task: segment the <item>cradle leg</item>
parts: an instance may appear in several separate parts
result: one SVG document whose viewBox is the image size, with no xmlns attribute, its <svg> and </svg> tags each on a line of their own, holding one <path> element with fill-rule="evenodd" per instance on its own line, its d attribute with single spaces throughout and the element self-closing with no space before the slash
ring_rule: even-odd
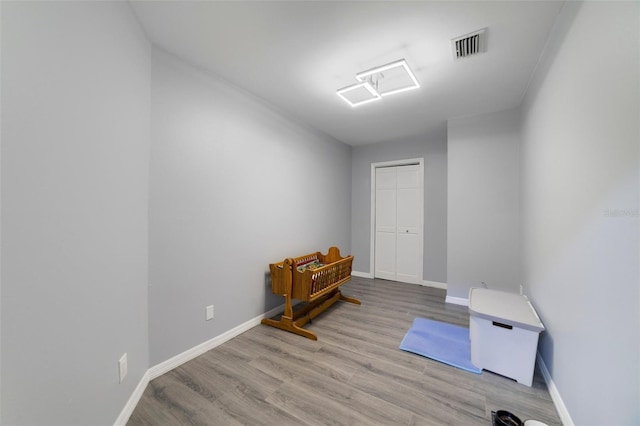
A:
<svg viewBox="0 0 640 426">
<path fill-rule="evenodd" d="M 291 318 L 287 318 L 282 316 L 280 320 L 266 319 L 262 319 L 262 324 L 268 325 L 287 331 L 294 333 L 313 340 L 318 340 L 317 335 L 310 331 L 298 326 Z"/>
<path fill-rule="evenodd" d="M 340 292 L 340 300 L 341 300 L 355 304 L 360 305 L 361 305 L 361 301 L 360 301 L 357 299 L 345 296 L 345 295 Z"/>
<path fill-rule="evenodd" d="M 283 314 L 279 320 L 268 319 L 266 318 L 261 321 L 262 324 L 269 325 L 284 330 L 294 333 L 313 340 L 317 340 L 317 335 L 309 330 L 304 329 L 294 321 L 294 315 L 291 302 L 291 297 L 287 294 L 285 294 L 285 309 Z"/>
</svg>

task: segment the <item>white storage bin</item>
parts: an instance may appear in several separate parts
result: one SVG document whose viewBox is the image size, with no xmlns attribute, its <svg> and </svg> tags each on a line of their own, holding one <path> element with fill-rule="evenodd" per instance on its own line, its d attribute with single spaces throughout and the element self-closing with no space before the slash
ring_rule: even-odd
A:
<svg viewBox="0 0 640 426">
<path fill-rule="evenodd" d="M 531 386 L 533 377 L 539 334 L 544 328 L 536 312 L 526 296 L 500 291 L 481 288 L 471 288 L 469 295 L 471 361 L 476 366 L 509 377 L 526 386 Z"/>
</svg>

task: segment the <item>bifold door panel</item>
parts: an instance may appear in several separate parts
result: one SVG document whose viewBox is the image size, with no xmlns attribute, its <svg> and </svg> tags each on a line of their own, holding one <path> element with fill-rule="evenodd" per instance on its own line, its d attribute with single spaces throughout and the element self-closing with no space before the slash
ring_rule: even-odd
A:
<svg viewBox="0 0 640 426">
<path fill-rule="evenodd" d="M 374 277 L 404 282 L 418 283 L 420 279 L 420 258 L 421 194 L 420 169 L 418 165 L 376 168 L 375 201 L 375 264 Z"/>
</svg>

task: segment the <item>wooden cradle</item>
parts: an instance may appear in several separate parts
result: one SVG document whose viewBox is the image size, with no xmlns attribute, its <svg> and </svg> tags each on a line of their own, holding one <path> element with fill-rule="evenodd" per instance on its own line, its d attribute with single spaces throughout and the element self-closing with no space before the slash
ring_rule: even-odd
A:
<svg viewBox="0 0 640 426">
<path fill-rule="evenodd" d="M 273 326 L 317 341 L 317 335 L 301 327 L 339 300 L 342 300 L 356 304 L 362 304 L 359 300 L 344 296 L 338 288 L 351 279 L 353 256 L 341 257 L 338 247 L 330 247 L 326 256 L 318 252 L 295 258 L 288 258 L 281 262 L 274 264 L 270 264 L 272 292 L 285 297 L 285 307 L 284 312 L 279 320 L 269 319 L 263 319 L 262 324 Z M 308 302 L 306 306 L 294 312 L 292 305 L 292 299 Z M 305 267 L 317 262 L 322 265 L 317 267 Z"/>
</svg>

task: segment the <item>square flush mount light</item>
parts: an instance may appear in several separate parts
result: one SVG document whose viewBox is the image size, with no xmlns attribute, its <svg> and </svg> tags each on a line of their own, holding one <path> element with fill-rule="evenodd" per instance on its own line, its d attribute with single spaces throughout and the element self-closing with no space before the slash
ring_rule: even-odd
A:
<svg viewBox="0 0 640 426">
<path fill-rule="evenodd" d="M 338 95 L 340 96 L 352 106 L 358 106 L 372 101 L 379 100 L 382 96 L 386 96 L 414 89 L 421 87 L 404 58 L 388 64 L 370 69 L 356 74 L 356 79 L 361 83 L 346 87 L 337 91 Z M 345 97 L 345 94 L 353 93 L 354 99 L 350 96 Z M 356 96 L 356 91 L 360 93 Z"/>
<path fill-rule="evenodd" d="M 381 99 L 380 94 L 372 87 L 370 83 L 365 81 L 365 82 L 358 83 L 338 90 L 337 94 L 349 104 L 353 107 L 375 101 Z"/>
</svg>

